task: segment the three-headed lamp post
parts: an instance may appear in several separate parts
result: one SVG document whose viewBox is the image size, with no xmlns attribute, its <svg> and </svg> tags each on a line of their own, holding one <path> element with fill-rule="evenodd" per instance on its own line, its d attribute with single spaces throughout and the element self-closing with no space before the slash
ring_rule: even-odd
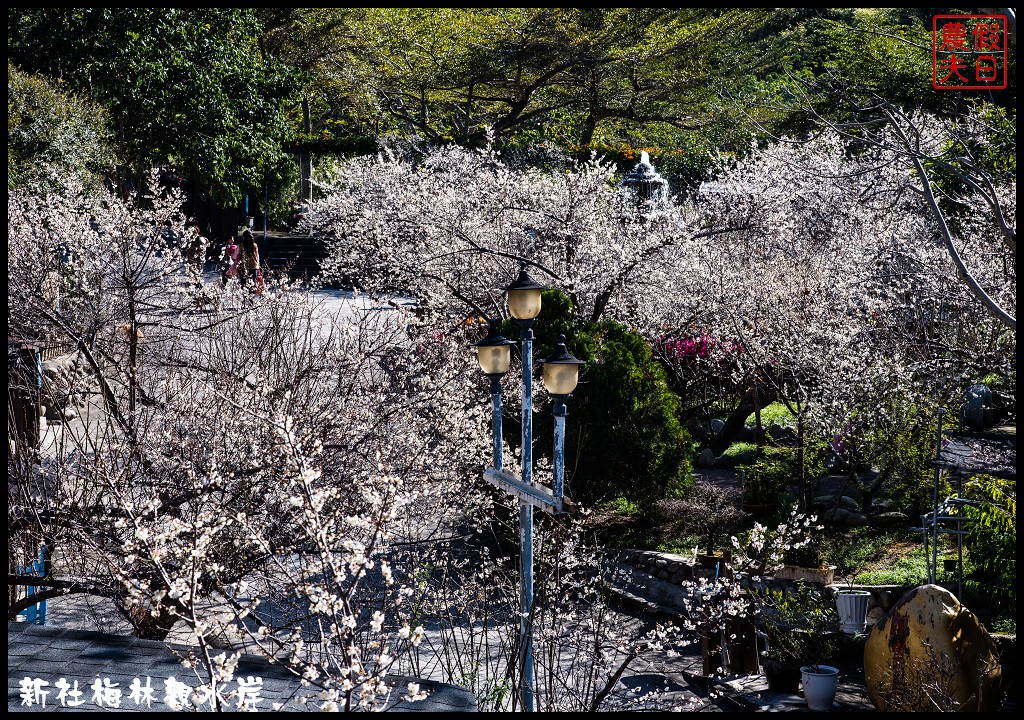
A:
<svg viewBox="0 0 1024 720">
<path fill-rule="evenodd" d="M 503 470 L 501 415 L 502 401 L 500 380 L 510 367 L 510 345 L 516 344 L 498 334 L 496 321 L 490 321 L 488 336 L 476 344 L 481 369 L 491 379 L 493 454 L 493 466 L 484 471 L 485 480 L 518 498 L 520 509 L 520 652 L 518 659 L 521 707 L 525 712 L 535 712 L 534 671 L 532 639 L 533 594 L 533 510 L 535 506 L 553 514 L 564 513 L 563 478 L 565 400 L 575 387 L 580 362 L 565 351 L 564 336 L 559 346 L 560 351 L 545 360 L 545 387 L 555 398 L 555 472 L 554 491 L 534 484 L 532 474 L 532 426 L 533 322 L 540 312 L 543 286 L 532 279 L 521 266 L 518 278 L 505 288 L 509 313 L 519 322 L 522 365 L 522 435 L 521 478 Z"/>
</svg>

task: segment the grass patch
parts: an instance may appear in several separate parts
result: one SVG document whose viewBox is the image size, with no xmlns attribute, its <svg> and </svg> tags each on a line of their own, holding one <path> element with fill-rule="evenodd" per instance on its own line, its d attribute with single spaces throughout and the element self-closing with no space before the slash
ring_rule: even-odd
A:
<svg viewBox="0 0 1024 720">
<path fill-rule="evenodd" d="M 745 453 L 754 453 L 757 451 L 757 447 L 754 443 L 742 442 L 735 442 L 722 452 L 722 457 L 732 458 Z"/>
<path fill-rule="evenodd" d="M 890 561 L 880 564 L 874 568 L 857 574 L 852 581 L 856 584 L 877 585 L 900 585 L 915 586 L 925 584 L 928 576 L 926 555 L 923 546 L 919 546 L 908 554 L 897 557 Z"/>
<path fill-rule="evenodd" d="M 693 554 L 695 549 L 700 547 L 704 541 L 696 535 L 688 535 L 660 542 L 655 549 L 659 552 L 671 553 L 684 556 L 689 556 Z"/>
<path fill-rule="evenodd" d="M 641 509 L 638 503 L 622 497 L 618 497 L 600 506 L 602 510 L 613 512 L 628 516 L 637 516 L 641 514 Z"/>
<path fill-rule="evenodd" d="M 988 623 L 990 632 L 1003 634 L 1016 635 L 1016 621 L 1014 616 L 1006 615 L 995 619 Z"/>
<path fill-rule="evenodd" d="M 919 535 L 908 530 L 896 530 L 882 531 L 866 527 L 861 527 L 844 531 L 823 533 L 816 538 L 823 564 L 836 566 L 836 577 L 848 579 L 859 584 L 921 584 L 927 579 L 927 560 Z"/>
<path fill-rule="evenodd" d="M 760 410 L 762 427 L 767 427 L 773 425 L 785 426 L 790 425 L 795 425 L 795 418 L 782 402 L 774 402 Z M 755 422 L 755 414 L 751 413 L 744 423 L 752 426 Z"/>
</svg>

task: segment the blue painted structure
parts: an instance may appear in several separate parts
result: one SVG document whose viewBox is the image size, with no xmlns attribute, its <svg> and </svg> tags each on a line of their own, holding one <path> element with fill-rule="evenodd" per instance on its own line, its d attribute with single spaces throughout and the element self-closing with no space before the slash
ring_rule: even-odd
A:
<svg viewBox="0 0 1024 720">
<path fill-rule="evenodd" d="M 41 546 L 38 559 L 32 561 L 26 566 L 16 566 L 16 575 L 34 575 L 40 577 L 45 577 L 45 546 Z M 47 601 L 42 600 L 19 613 L 25 617 L 27 622 L 40 625 L 46 625 Z M 25 595 L 30 596 L 36 593 L 37 588 L 33 586 L 27 586 Z"/>
</svg>

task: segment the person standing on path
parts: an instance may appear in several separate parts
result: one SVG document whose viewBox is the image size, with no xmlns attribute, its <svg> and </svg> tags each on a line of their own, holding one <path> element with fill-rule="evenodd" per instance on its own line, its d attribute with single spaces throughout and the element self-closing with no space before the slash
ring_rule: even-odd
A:
<svg viewBox="0 0 1024 720">
<path fill-rule="evenodd" d="M 251 230 L 247 229 L 242 233 L 241 254 L 241 260 L 239 270 L 239 277 L 243 288 L 251 279 L 255 291 L 259 292 L 262 281 L 262 276 L 258 246 Z"/>
<path fill-rule="evenodd" d="M 239 275 L 242 251 L 240 246 L 236 242 L 234 237 L 229 236 L 226 243 L 222 260 L 222 283 L 225 288 L 230 279 Z"/>
</svg>

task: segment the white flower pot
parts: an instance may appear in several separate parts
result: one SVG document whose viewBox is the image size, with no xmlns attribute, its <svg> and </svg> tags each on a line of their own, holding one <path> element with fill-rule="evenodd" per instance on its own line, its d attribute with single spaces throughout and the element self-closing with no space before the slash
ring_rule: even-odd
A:
<svg viewBox="0 0 1024 720">
<path fill-rule="evenodd" d="M 836 603 L 842 631 L 846 634 L 851 636 L 865 631 L 868 602 L 871 596 L 870 592 L 862 590 L 839 590 L 836 595 Z"/>
<path fill-rule="evenodd" d="M 832 710 L 838 684 L 838 668 L 826 665 L 801 666 L 801 681 L 803 693 L 809 709 L 817 711 L 828 711 Z"/>
</svg>

